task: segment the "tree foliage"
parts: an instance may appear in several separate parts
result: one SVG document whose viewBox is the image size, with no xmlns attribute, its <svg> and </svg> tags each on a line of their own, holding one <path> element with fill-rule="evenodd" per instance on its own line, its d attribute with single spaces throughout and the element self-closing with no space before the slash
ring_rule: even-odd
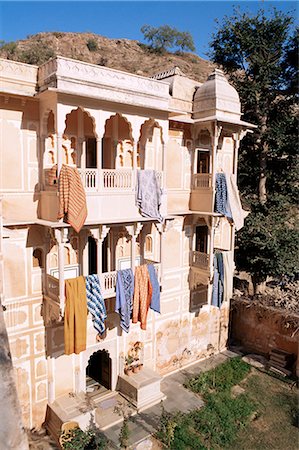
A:
<svg viewBox="0 0 299 450">
<path fill-rule="evenodd" d="M 292 275 L 299 271 L 298 255 L 299 251 L 298 227 L 295 219 L 297 211 L 299 181 L 298 176 L 297 134 L 298 120 L 298 30 L 293 30 L 292 16 L 274 10 L 268 15 L 262 9 L 254 16 L 235 10 L 232 17 L 226 17 L 214 35 L 211 44 L 211 56 L 214 62 L 222 66 L 239 93 L 244 113 L 243 118 L 257 125 L 257 129 L 250 135 L 243 139 L 240 149 L 239 168 L 239 186 L 244 202 L 252 209 L 244 228 L 237 236 L 237 262 L 238 268 L 247 270 L 258 283 L 265 280 L 267 276 Z"/>
<path fill-rule="evenodd" d="M 149 42 L 151 47 L 156 51 L 160 52 L 164 52 L 167 50 L 177 48 L 183 51 L 195 51 L 195 47 L 193 39 L 189 32 L 182 32 L 168 25 L 164 25 L 159 27 L 153 27 L 149 25 L 143 25 L 140 31 L 144 34 L 144 39 Z"/>
</svg>

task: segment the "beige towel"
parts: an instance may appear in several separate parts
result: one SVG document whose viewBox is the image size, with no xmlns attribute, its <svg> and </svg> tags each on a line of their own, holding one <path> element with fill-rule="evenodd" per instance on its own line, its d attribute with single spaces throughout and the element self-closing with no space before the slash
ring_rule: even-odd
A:
<svg viewBox="0 0 299 450">
<path fill-rule="evenodd" d="M 244 220 L 247 216 L 250 213 L 242 209 L 241 201 L 240 200 L 238 188 L 233 175 L 226 173 L 225 175 L 226 179 L 228 198 L 231 210 L 233 221 L 235 225 L 237 231 L 241 229 L 244 225 Z"/>
<path fill-rule="evenodd" d="M 87 302 L 85 281 L 83 276 L 78 277 L 73 279 L 69 279 L 65 281 L 66 298 L 65 301 L 64 326 L 65 354 L 68 355 L 74 353 L 78 354 L 86 349 L 87 321 Z"/>
</svg>

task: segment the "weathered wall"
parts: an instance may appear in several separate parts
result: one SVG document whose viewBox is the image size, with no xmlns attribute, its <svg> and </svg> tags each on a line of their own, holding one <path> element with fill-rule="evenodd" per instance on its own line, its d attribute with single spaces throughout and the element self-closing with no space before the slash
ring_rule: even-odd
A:
<svg viewBox="0 0 299 450">
<path fill-rule="evenodd" d="M 271 349 L 278 348 L 294 354 L 298 356 L 298 334 L 296 331 L 299 325 L 299 317 L 294 315 L 289 315 L 288 320 L 285 314 L 273 309 L 253 305 L 246 301 L 239 300 L 238 302 L 234 302 L 230 312 L 230 339 L 235 342 L 241 345 L 249 351 L 257 352 L 261 354 L 268 355 Z"/>
</svg>

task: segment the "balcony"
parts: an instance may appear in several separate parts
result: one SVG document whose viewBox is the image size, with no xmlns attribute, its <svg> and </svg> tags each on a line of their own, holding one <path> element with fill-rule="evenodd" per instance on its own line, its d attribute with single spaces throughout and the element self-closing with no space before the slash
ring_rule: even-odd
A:
<svg viewBox="0 0 299 450">
<path fill-rule="evenodd" d="M 198 287 L 206 286 L 209 284 L 211 276 L 210 269 L 210 254 L 204 253 L 197 251 L 191 251 L 191 259 L 190 264 L 191 268 L 190 273 L 190 290 L 198 290 Z"/>
<path fill-rule="evenodd" d="M 194 267 L 205 270 L 208 270 L 209 268 L 210 258 L 208 254 L 196 251 L 193 251 L 191 255 L 192 257 L 191 265 Z"/>
<path fill-rule="evenodd" d="M 190 198 L 190 210 L 195 211 L 209 212 L 209 213 L 213 212 L 213 195 L 212 178 L 212 174 L 208 173 L 200 173 L 192 175 L 192 186 Z"/>
<path fill-rule="evenodd" d="M 44 299 L 43 310 L 43 314 L 45 325 L 49 325 L 60 319 L 59 287 L 59 279 L 47 273 L 45 280 Z M 105 300 L 112 298 L 116 296 L 116 289 L 117 271 L 110 271 L 99 275 L 100 282 L 102 295 Z M 154 266 L 158 281 L 161 283 L 161 264 L 150 260 L 144 260 L 144 264 L 153 264 Z"/>
<path fill-rule="evenodd" d="M 142 219 L 135 202 L 135 191 L 137 175 L 136 170 L 126 169 L 79 169 L 83 185 L 85 189 L 86 195 L 88 215 L 86 222 L 89 223 L 94 222 L 107 223 L 115 221 L 124 222 L 130 220 L 136 221 Z M 57 187 L 51 187 L 46 185 L 46 190 L 41 192 L 40 209 L 40 218 L 46 220 L 57 222 L 58 204 Z M 162 201 L 160 211 L 163 217 L 167 214 L 167 209 L 166 194 L 162 189 Z M 158 172 L 159 187 L 163 187 L 163 176 L 162 172 Z"/>
</svg>

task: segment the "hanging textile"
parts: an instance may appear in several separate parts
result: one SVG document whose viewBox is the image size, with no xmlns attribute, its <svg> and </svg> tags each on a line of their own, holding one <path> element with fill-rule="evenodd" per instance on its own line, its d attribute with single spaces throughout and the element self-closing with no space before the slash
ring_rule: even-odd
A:
<svg viewBox="0 0 299 450">
<path fill-rule="evenodd" d="M 222 252 L 223 259 L 224 273 L 224 290 L 223 301 L 228 301 L 231 299 L 233 292 L 233 277 L 234 265 L 231 252 Z"/>
<path fill-rule="evenodd" d="M 78 169 L 67 165 L 63 164 L 59 176 L 58 186 L 59 188 L 59 206 L 58 219 L 62 218 L 73 227 L 75 231 L 79 233 L 86 220 L 87 214 L 86 197 L 85 192 Z"/>
<path fill-rule="evenodd" d="M 131 316 L 132 314 L 133 304 L 134 280 L 132 269 L 125 269 L 117 272 L 116 293 L 116 299 L 115 312 L 120 313 L 120 327 L 127 333 L 129 332 Z"/>
<path fill-rule="evenodd" d="M 247 216 L 250 213 L 242 209 L 241 201 L 240 200 L 239 193 L 237 185 L 235 181 L 234 175 L 230 174 L 225 174 L 226 180 L 227 190 L 229 202 L 231 210 L 231 215 L 237 231 L 241 229 L 244 225 L 244 220 Z"/>
<path fill-rule="evenodd" d="M 71 279 L 67 279 L 65 282 L 65 289 L 66 295 L 65 302 L 64 325 L 65 354 L 68 355 L 74 353 L 78 354 L 86 349 L 87 312 L 87 302 L 85 282 L 83 276 Z"/>
<path fill-rule="evenodd" d="M 216 182 L 215 186 L 216 190 L 215 197 L 215 209 L 214 207 L 215 212 L 216 212 L 225 216 L 229 219 L 232 219 L 232 216 L 229 201 L 227 188 L 226 177 L 224 173 L 216 173 Z"/>
<path fill-rule="evenodd" d="M 105 319 L 107 318 L 107 314 L 105 304 L 103 297 L 101 293 L 100 282 L 97 274 L 87 276 L 85 279 L 87 299 L 87 304 L 89 312 L 93 315 L 93 325 L 95 329 L 96 329 L 98 333 L 103 334 L 105 330 Z"/>
<path fill-rule="evenodd" d="M 137 173 L 136 201 L 136 205 L 140 210 L 140 214 L 145 217 L 160 220 L 158 221 L 163 222 L 163 219 L 159 211 L 161 203 L 161 194 L 162 192 L 158 182 L 157 177 L 156 171 L 152 170 L 138 170 Z"/>
<path fill-rule="evenodd" d="M 159 283 L 154 266 L 150 263 L 147 267 L 150 279 L 150 281 L 152 288 L 152 296 L 150 306 L 151 309 L 159 313 L 160 313 L 160 287 Z"/>
<path fill-rule="evenodd" d="M 135 271 L 134 298 L 133 301 L 133 323 L 140 322 L 141 329 L 145 330 L 148 311 L 151 302 L 152 294 L 152 287 L 149 274 L 148 269 L 146 265 L 136 266 Z"/>
<path fill-rule="evenodd" d="M 212 305 L 217 307 L 220 308 L 222 304 L 224 296 L 224 272 L 223 257 L 222 253 L 217 253 L 214 254 L 214 256 L 213 260 L 214 264 L 213 288 L 212 295 Z"/>
</svg>

